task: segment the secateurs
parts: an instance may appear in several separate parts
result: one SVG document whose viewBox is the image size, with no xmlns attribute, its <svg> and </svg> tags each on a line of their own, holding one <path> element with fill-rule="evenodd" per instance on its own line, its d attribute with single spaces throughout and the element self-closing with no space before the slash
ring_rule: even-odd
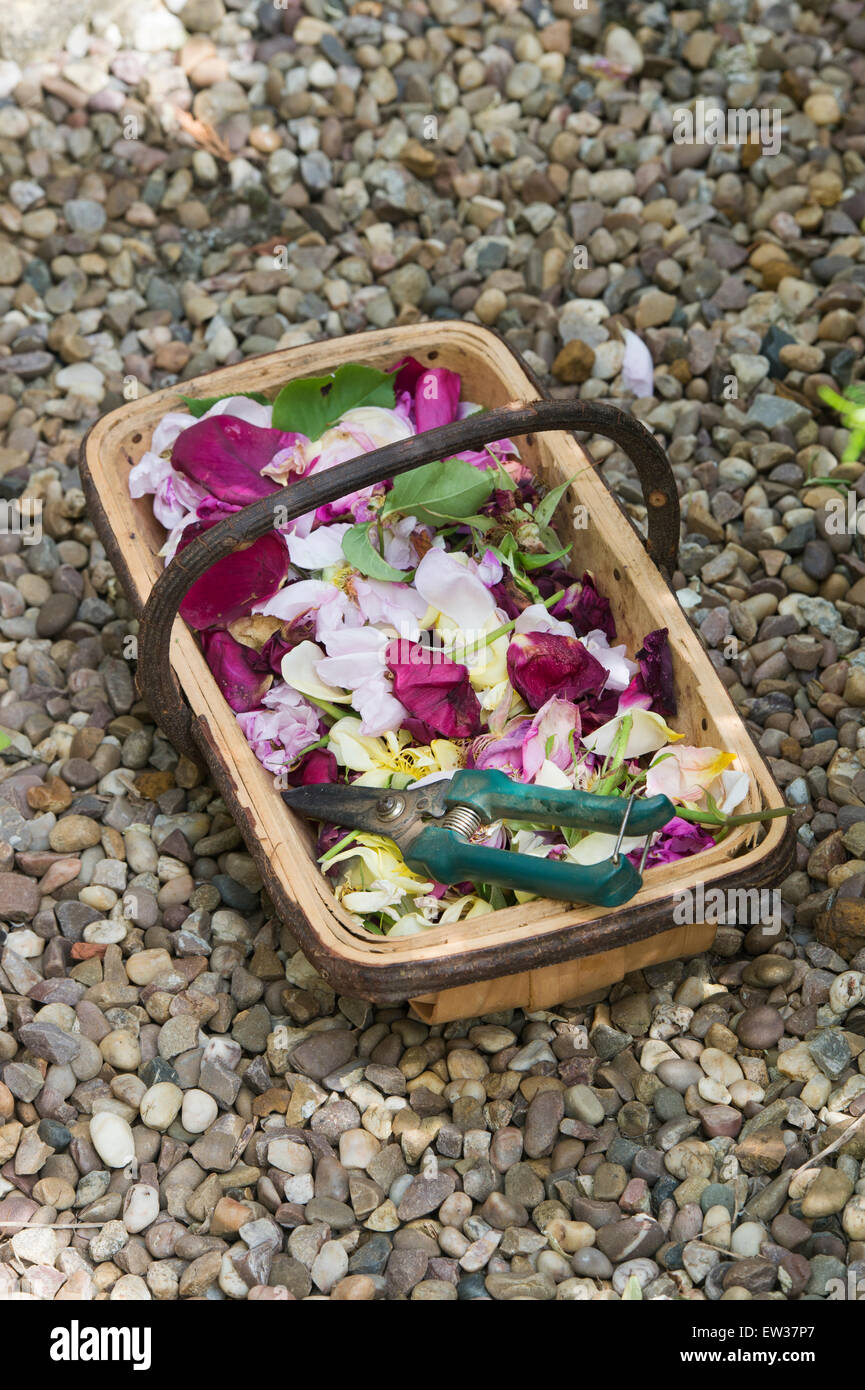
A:
<svg viewBox="0 0 865 1390">
<path fill-rule="evenodd" d="M 647 798 L 604 796 L 576 790 L 562 790 L 514 782 L 501 770 L 458 770 L 452 777 L 401 790 L 334 784 L 309 785 L 281 792 L 286 803 L 304 816 L 392 838 L 409 868 L 442 884 L 467 882 L 492 884 L 555 899 L 612 907 L 628 901 L 639 891 L 651 833 L 663 827 L 675 814 L 673 804 L 663 794 Z M 603 832 L 617 836 L 612 856 L 597 864 L 583 865 L 493 848 L 474 840 L 483 827 L 501 820 Z M 647 836 L 639 870 L 620 851 L 626 831 L 633 837 Z"/>
</svg>

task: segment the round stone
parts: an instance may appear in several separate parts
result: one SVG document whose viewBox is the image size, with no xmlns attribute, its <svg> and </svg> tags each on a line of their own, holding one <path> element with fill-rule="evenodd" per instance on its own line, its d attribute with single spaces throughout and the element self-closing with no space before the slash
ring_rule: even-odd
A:
<svg viewBox="0 0 865 1390">
<path fill-rule="evenodd" d="M 120 1116 L 108 1111 L 101 1111 L 91 1117 L 89 1129 L 91 1141 L 98 1155 L 109 1168 L 121 1168 L 132 1161 L 135 1155 L 135 1147 L 132 1130 L 128 1122 Z"/>
<path fill-rule="evenodd" d="M 213 1123 L 217 1116 L 218 1110 L 217 1102 L 208 1093 L 196 1088 L 192 1088 L 183 1095 L 181 1114 L 181 1121 L 184 1129 L 189 1133 L 197 1134 L 202 1133 Z"/>
<path fill-rule="evenodd" d="M 784 1022 L 778 1010 L 766 1005 L 757 1005 L 746 1010 L 736 1022 L 735 1030 L 740 1041 L 744 1047 L 754 1050 L 765 1050 L 774 1046 L 783 1035 L 785 1027 Z"/>
<path fill-rule="evenodd" d="M 170 1082 L 159 1082 L 149 1088 L 141 1098 L 139 1110 L 142 1121 L 150 1128 L 164 1131 L 175 1119 L 182 1105 L 183 1093 L 179 1087 Z"/>
</svg>

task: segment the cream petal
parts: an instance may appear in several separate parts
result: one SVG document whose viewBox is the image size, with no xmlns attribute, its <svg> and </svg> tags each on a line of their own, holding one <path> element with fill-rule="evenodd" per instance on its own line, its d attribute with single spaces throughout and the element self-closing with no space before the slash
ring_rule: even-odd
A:
<svg viewBox="0 0 865 1390">
<path fill-rule="evenodd" d="M 333 702 L 350 702 L 350 696 L 345 690 L 332 686 L 321 679 L 317 673 L 317 667 L 324 657 L 323 649 L 311 641 L 304 641 L 286 653 L 281 662 L 281 674 L 287 685 L 302 694 Z"/>
<path fill-rule="evenodd" d="M 574 864 L 589 865 L 600 863 L 612 857 L 616 846 L 617 836 L 600 832 L 592 832 L 567 851 L 566 859 Z M 641 849 L 645 842 L 645 837 L 626 837 L 622 841 L 620 852 L 626 854 L 635 849 Z"/>
<path fill-rule="evenodd" d="M 625 751 L 625 758 L 636 758 L 663 748 L 668 742 L 677 741 L 683 737 L 668 727 L 661 716 L 651 711 L 632 707 L 623 715 L 617 715 L 599 728 L 580 740 L 589 751 L 604 755 L 611 751 L 624 718 L 629 714 L 633 720 Z"/>
</svg>

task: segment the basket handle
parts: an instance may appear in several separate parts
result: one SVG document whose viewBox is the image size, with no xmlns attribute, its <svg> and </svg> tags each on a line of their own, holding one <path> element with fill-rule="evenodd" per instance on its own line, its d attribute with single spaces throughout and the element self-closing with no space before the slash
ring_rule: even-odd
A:
<svg viewBox="0 0 865 1390">
<path fill-rule="evenodd" d="M 280 525 L 355 491 L 439 459 L 482 448 L 500 439 L 554 431 L 588 431 L 610 438 L 624 451 L 637 470 L 648 514 L 647 550 L 668 578 L 677 564 L 680 513 L 675 479 L 663 448 L 643 424 L 616 407 L 596 402 L 540 400 L 526 403 L 516 402 L 413 436 L 291 484 L 255 502 L 206 531 L 171 561 L 154 585 L 143 611 L 139 633 L 138 679 L 144 699 L 175 748 L 200 762 L 193 721 L 169 662 L 171 633 L 179 606 L 189 589 L 213 564 L 273 529 L 275 509 L 280 508 Z"/>
</svg>

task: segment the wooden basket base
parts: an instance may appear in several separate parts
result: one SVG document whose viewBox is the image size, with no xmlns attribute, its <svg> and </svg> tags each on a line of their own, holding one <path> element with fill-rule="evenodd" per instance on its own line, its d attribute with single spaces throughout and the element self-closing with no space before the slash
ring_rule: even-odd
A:
<svg viewBox="0 0 865 1390">
<path fill-rule="evenodd" d="M 528 1011 L 550 1007 L 564 1000 L 578 999 L 620 981 L 628 974 L 649 965 L 698 954 L 710 948 L 716 933 L 716 923 L 696 923 L 676 927 L 634 943 L 563 963 L 413 998 L 410 1002 L 414 1014 L 426 1024 L 438 1024 L 465 1018 L 475 1018 L 507 1008 L 520 1007 Z"/>
</svg>

